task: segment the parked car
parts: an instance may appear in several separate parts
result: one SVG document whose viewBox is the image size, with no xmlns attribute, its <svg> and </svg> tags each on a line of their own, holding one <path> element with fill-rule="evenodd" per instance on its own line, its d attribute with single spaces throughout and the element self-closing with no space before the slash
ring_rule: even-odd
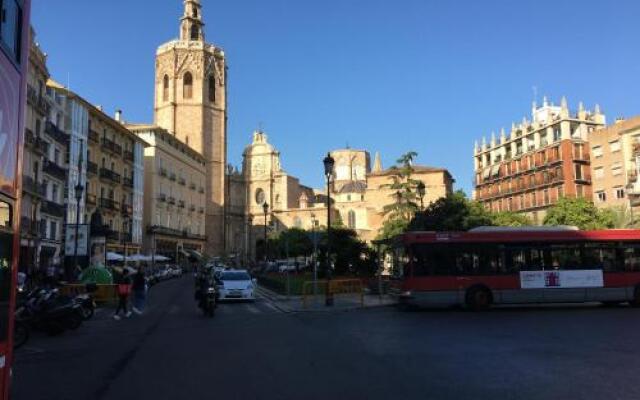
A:
<svg viewBox="0 0 640 400">
<path fill-rule="evenodd" d="M 246 270 L 227 270 L 219 273 L 216 279 L 217 280 L 218 296 L 219 300 L 255 300 L 255 296 L 256 282 Z"/>
</svg>

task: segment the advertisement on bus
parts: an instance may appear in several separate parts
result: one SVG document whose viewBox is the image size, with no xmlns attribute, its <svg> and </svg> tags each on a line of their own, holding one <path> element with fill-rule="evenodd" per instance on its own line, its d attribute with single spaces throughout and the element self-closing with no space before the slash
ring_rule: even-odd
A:
<svg viewBox="0 0 640 400">
<path fill-rule="evenodd" d="M 21 110 L 20 105 L 23 104 L 15 99 L 20 99 L 21 85 L 21 81 L 19 72 L 13 64 L 6 57 L 0 57 L 0 191 L 15 198 L 16 192 L 15 181 L 17 166 L 17 155 L 16 148 L 18 148 L 20 115 Z"/>
</svg>

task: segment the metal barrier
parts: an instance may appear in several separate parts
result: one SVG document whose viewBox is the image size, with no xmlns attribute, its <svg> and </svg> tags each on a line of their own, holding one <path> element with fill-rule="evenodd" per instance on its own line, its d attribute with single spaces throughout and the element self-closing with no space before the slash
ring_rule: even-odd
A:
<svg viewBox="0 0 640 400">
<path fill-rule="evenodd" d="M 352 294 L 356 294 L 360 296 L 360 300 L 361 306 L 364 306 L 364 290 L 363 285 L 360 279 L 338 279 L 334 280 L 331 280 L 329 286 L 329 292 L 331 295 Z M 327 280 L 320 280 L 318 281 L 308 281 L 304 282 L 302 291 L 303 303 L 303 307 L 307 308 L 307 300 L 309 296 L 321 295 L 327 293 Z"/>
<path fill-rule="evenodd" d="M 94 300 L 98 303 L 104 303 L 115 302 L 117 299 L 117 285 L 111 284 L 112 285 L 105 284 L 100 285 L 96 285 L 96 290 L 92 294 Z M 79 294 L 82 294 L 87 292 L 85 284 L 68 284 L 60 287 L 60 293 L 70 296 L 75 296 Z"/>
</svg>

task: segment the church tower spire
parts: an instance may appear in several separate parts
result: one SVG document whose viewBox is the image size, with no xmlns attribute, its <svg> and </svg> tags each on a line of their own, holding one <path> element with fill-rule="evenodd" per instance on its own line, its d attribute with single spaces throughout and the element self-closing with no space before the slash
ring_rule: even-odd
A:
<svg viewBox="0 0 640 400">
<path fill-rule="evenodd" d="M 204 32 L 204 22 L 203 24 L 200 0 L 184 0 L 184 13 L 181 19 L 180 40 L 185 41 L 205 41 Z"/>
</svg>

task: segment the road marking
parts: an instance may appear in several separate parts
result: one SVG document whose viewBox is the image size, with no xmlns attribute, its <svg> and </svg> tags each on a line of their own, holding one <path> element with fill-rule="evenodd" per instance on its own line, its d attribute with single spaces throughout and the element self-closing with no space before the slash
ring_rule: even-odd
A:
<svg viewBox="0 0 640 400">
<path fill-rule="evenodd" d="M 246 309 L 250 312 L 254 314 L 259 314 L 262 312 L 259 310 L 255 307 L 251 305 L 246 305 Z"/>
<path fill-rule="evenodd" d="M 274 311 L 279 312 L 281 312 L 281 310 L 280 310 L 270 303 L 268 302 L 264 302 L 263 304 L 267 307 Z"/>
</svg>

